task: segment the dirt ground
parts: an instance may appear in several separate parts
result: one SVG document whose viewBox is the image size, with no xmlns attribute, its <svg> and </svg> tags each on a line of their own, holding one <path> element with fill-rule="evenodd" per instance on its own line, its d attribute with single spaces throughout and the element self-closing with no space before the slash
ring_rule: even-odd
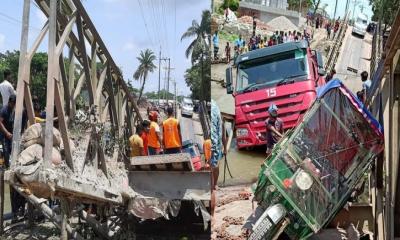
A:
<svg viewBox="0 0 400 240">
<path fill-rule="evenodd" d="M 244 185 L 230 186 L 226 187 L 222 187 L 218 188 L 216 196 L 217 198 L 217 205 L 215 209 L 213 226 L 211 239 L 216 240 L 216 239 L 237 240 L 247 239 L 242 228 L 246 220 L 246 218 L 252 214 L 252 203 L 251 184 L 246 184 Z"/>
</svg>

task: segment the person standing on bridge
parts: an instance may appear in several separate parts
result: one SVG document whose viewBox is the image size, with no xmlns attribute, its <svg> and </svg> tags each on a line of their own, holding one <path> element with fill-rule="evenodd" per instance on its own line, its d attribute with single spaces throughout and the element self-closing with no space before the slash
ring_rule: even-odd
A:
<svg viewBox="0 0 400 240">
<path fill-rule="evenodd" d="M 181 151 L 182 143 L 182 139 L 180 126 L 179 121 L 175 118 L 174 117 L 174 111 L 172 107 L 168 107 L 167 112 L 168 118 L 163 122 L 162 126 L 163 130 L 164 152 L 164 153 L 169 154 L 180 153 Z"/>
<path fill-rule="evenodd" d="M 131 147 L 131 152 L 130 157 L 143 156 L 145 155 L 143 140 L 140 136 L 144 130 L 141 125 L 138 125 L 136 128 L 136 134 L 132 135 L 129 139 L 130 149 Z"/>
<path fill-rule="evenodd" d="M 144 153 L 145 156 L 149 155 L 148 152 L 148 136 L 150 129 L 150 122 L 147 120 L 143 120 L 142 125 L 143 130 L 139 137 L 141 137 L 143 141 Z"/>
<path fill-rule="evenodd" d="M 150 128 L 148 136 L 148 151 L 149 155 L 156 155 L 160 152 L 161 148 L 161 144 L 162 140 L 161 135 L 160 128 L 157 122 L 158 118 L 158 113 L 155 111 L 150 111 L 149 118 L 151 122 L 150 124 Z"/>
</svg>

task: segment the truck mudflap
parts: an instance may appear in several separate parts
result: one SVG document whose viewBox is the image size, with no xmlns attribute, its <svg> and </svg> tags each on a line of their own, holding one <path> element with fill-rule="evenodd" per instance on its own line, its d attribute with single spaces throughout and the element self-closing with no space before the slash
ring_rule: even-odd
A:
<svg viewBox="0 0 400 240">
<path fill-rule="evenodd" d="M 272 206 L 282 204 L 286 212 L 285 219 L 290 220 L 284 230 L 289 239 L 306 239 L 328 225 L 346 203 L 357 184 L 368 170 L 372 162 L 383 150 L 383 132 L 382 128 L 365 107 L 343 84 L 339 79 L 333 79 L 325 87 L 318 89 L 317 98 L 305 115 L 301 123 L 293 130 L 287 133 L 284 138 L 276 144 L 271 154 L 265 161 L 261 168 L 256 188 L 254 192 L 255 198 L 259 205 L 268 210 Z M 271 232 L 277 232 L 267 213 L 254 224 L 254 239 Z"/>
</svg>

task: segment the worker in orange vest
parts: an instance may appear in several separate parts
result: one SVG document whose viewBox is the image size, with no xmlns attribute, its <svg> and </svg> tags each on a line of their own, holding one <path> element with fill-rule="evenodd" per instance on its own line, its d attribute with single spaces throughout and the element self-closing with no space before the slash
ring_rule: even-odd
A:
<svg viewBox="0 0 400 240">
<path fill-rule="evenodd" d="M 161 148 L 161 143 L 162 141 L 160 128 L 157 122 L 158 118 L 158 113 L 155 111 L 150 111 L 149 116 L 149 120 L 151 121 L 150 125 L 150 129 L 148 135 L 148 154 L 151 155 L 156 155 L 160 152 Z"/>
<path fill-rule="evenodd" d="M 203 148 L 205 159 L 205 167 L 203 168 L 208 169 L 210 168 L 211 151 L 211 139 L 207 138 L 204 142 L 203 144 Z"/>
<path fill-rule="evenodd" d="M 182 143 L 182 139 L 181 134 L 179 122 L 173 115 L 174 111 L 172 107 L 168 107 L 167 110 L 168 118 L 163 122 L 162 126 L 163 130 L 164 152 L 168 154 L 179 153 L 181 152 Z"/>
</svg>

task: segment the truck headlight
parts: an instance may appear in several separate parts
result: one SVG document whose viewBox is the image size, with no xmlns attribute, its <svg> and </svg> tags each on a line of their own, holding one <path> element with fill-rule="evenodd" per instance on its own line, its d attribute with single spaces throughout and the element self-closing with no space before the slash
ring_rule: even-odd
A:
<svg viewBox="0 0 400 240">
<path fill-rule="evenodd" d="M 248 134 L 248 130 L 245 128 L 238 128 L 236 131 L 237 138 L 238 137 L 247 136 Z"/>
</svg>

